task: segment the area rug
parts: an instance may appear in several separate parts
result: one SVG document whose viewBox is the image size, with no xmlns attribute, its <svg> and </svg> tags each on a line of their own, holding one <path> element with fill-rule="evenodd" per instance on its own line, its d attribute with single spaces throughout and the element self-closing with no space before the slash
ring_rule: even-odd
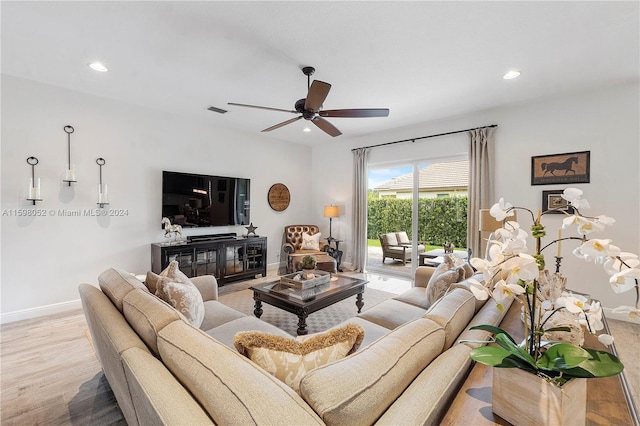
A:
<svg viewBox="0 0 640 426">
<path fill-rule="evenodd" d="M 307 319 L 307 328 L 310 333 L 314 333 L 324 331 L 344 321 L 357 315 L 356 295 L 313 313 Z M 261 319 L 287 332 L 296 337 L 298 317 L 293 314 L 264 303 L 262 305 L 263 312 Z M 249 289 L 245 289 L 235 292 L 221 295 L 218 300 L 224 304 L 248 315 L 253 315 L 254 306 L 253 291 Z M 364 305 L 362 312 L 396 295 L 391 293 L 372 289 L 366 289 L 363 297 Z"/>
</svg>

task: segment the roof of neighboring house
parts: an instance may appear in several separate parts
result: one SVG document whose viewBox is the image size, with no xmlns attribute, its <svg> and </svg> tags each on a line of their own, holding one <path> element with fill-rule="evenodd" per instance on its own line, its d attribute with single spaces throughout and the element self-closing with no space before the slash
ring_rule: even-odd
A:
<svg viewBox="0 0 640 426">
<path fill-rule="evenodd" d="M 435 163 L 419 169 L 419 190 L 453 189 L 466 188 L 469 182 L 469 167 L 468 160 L 451 162 Z M 387 190 L 402 191 L 411 190 L 413 185 L 413 174 L 412 172 L 393 179 L 373 188 L 378 191 Z"/>
</svg>

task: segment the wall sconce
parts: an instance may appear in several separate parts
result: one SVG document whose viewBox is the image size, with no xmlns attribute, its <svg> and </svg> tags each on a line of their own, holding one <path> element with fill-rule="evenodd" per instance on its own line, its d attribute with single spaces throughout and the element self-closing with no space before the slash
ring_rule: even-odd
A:
<svg viewBox="0 0 640 426">
<path fill-rule="evenodd" d="M 107 184 L 103 184 L 102 177 L 102 166 L 106 164 L 105 159 L 101 158 L 97 158 L 96 162 L 99 166 L 99 174 L 98 195 L 98 199 L 97 203 L 101 209 L 105 206 L 109 204 Z"/>
<path fill-rule="evenodd" d="M 325 206 L 324 208 L 324 212 L 323 216 L 329 218 L 330 222 L 330 234 L 328 239 L 327 240 L 330 244 L 333 239 L 332 234 L 332 219 L 339 216 L 339 210 L 338 206 L 335 206 L 331 205 L 329 206 Z"/>
<path fill-rule="evenodd" d="M 40 161 L 35 157 L 31 156 L 25 161 L 32 167 L 32 174 L 30 180 L 28 196 L 27 200 L 32 201 L 33 205 L 35 205 L 37 201 L 42 201 L 41 194 L 40 178 L 35 178 L 35 167 Z"/>
<path fill-rule="evenodd" d="M 68 161 L 63 180 L 63 182 L 67 182 L 70 187 L 72 182 L 76 182 L 75 175 L 71 162 L 70 135 L 74 132 L 74 128 L 70 125 L 64 126 L 64 130 L 68 135 Z"/>
</svg>

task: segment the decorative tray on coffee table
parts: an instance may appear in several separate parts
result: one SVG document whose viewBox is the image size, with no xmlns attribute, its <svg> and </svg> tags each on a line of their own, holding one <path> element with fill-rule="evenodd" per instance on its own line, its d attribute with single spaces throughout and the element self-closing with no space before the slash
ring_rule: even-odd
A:
<svg viewBox="0 0 640 426">
<path fill-rule="evenodd" d="M 317 270 L 315 270 L 313 274 L 314 274 L 314 278 L 306 279 L 302 271 L 290 274 L 285 275 L 280 278 L 280 283 L 287 286 L 294 288 L 301 289 L 307 289 L 315 287 L 324 284 L 329 283 L 332 275 L 328 272 Z"/>
</svg>

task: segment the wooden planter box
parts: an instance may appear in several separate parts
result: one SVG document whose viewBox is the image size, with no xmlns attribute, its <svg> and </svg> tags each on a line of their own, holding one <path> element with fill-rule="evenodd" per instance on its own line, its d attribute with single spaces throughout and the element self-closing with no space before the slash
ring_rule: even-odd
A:
<svg viewBox="0 0 640 426">
<path fill-rule="evenodd" d="M 492 405 L 493 412 L 514 425 L 585 425 L 586 419 L 586 400 L 587 379 L 571 379 L 561 387 L 555 385 L 542 378 L 528 372 L 515 368 L 493 368 Z"/>
</svg>

